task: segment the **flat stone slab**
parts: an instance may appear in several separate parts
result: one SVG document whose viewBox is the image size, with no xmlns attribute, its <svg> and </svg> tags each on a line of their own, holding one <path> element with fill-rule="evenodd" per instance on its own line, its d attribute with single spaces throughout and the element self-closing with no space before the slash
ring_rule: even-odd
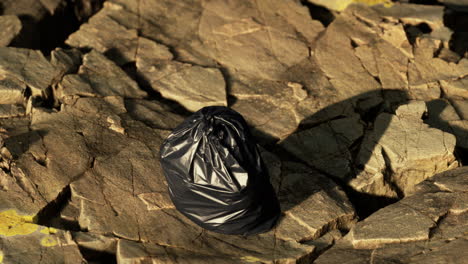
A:
<svg viewBox="0 0 468 264">
<path fill-rule="evenodd" d="M 442 263 L 463 263 L 468 254 L 462 248 L 467 246 L 467 227 L 466 220 L 468 216 L 468 200 L 467 189 L 468 167 L 462 167 L 438 174 L 418 184 L 410 195 L 398 202 L 381 209 L 362 221 L 357 223 L 346 236 L 330 249 L 318 258 L 314 263 L 335 263 L 339 260 L 344 263 L 380 262 L 385 263 L 397 259 L 406 263 L 424 263 L 424 261 L 436 261 Z"/>
</svg>

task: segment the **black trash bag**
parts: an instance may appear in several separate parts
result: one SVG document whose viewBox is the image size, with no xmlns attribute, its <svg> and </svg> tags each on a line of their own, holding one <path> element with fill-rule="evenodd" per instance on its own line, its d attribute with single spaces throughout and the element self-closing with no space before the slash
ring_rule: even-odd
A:
<svg viewBox="0 0 468 264">
<path fill-rule="evenodd" d="M 240 114 L 226 107 L 211 106 L 203 108 L 192 115 L 181 124 L 170 134 L 161 147 L 161 164 L 168 183 L 169 194 L 176 208 L 183 214 L 201 227 L 218 233 L 248 235 L 256 234 L 268 231 L 274 226 L 280 215 L 280 207 L 258 149 L 245 121 Z"/>
</svg>

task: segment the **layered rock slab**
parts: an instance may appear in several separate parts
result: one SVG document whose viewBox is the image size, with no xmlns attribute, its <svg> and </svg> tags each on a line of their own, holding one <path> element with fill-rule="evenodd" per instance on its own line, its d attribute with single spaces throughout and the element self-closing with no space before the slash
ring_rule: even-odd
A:
<svg viewBox="0 0 468 264">
<path fill-rule="evenodd" d="M 216 105 L 227 105 L 225 82 L 221 71 L 215 68 L 209 68 L 173 61 L 173 56 L 167 47 L 146 38 L 138 36 L 136 29 L 128 29 L 112 19 L 111 15 L 119 12 L 132 18 L 132 14 L 127 12 L 119 5 L 108 3 L 101 12 L 96 15 L 77 32 L 71 35 L 67 41 L 71 45 L 78 47 L 91 47 L 107 55 L 118 63 L 123 64 L 131 62 L 135 63 L 139 77 L 149 84 L 155 91 L 160 92 L 163 97 L 177 101 L 190 111 L 196 111 L 205 106 Z M 107 32 L 104 36 L 101 32 Z"/>
<path fill-rule="evenodd" d="M 417 185 L 411 195 L 398 202 L 380 210 L 356 225 L 344 238 L 328 251 L 318 258 L 315 263 L 336 263 L 339 259 L 345 263 L 359 263 L 371 261 L 378 261 L 384 263 L 390 263 L 393 259 L 405 263 L 424 263 L 424 261 L 436 261 L 442 263 L 463 263 L 466 256 L 466 251 L 461 249 L 467 246 L 467 227 L 466 223 L 467 211 L 467 166 L 456 169 L 440 173 Z"/>
<path fill-rule="evenodd" d="M 361 192 L 388 197 L 402 197 L 411 191 L 414 185 L 435 174 L 458 166 L 454 153 L 456 142 L 455 136 L 438 129 L 430 127 L 423 123 L 422 116 L 426 111 L 426 104 L 422 101 L 414 101 L 408 104 L 400 106 L 394 115 L 384 113 L 379 115 L 374 122 L 374 129 L 366 134 L 356 159 L 356 164 L 363 169 L 357 173 L 356 177 L 350 181 L 349 185 Z"/>
<path fill-rule="evenodd" d="M 285 94 L 290 90 L 285 72 L 295 66 L 300 67 L 309 56 L 309 47 L 323 27 L 318 21 L 310 20 L 307 9 L 294 2 L 271 1 L 255 3 L 245 3 L 237 8 L 224 1 L 197 2 L 190 5 L 190 13 L 185 4 L 175 5 L 168 1 L 160 2 L 158 7 L 154 7 L 151 2 L 140 0 L 139 4 L 114 0 L 105 4 L 103 9 L 89 22 L 67 40 L 70 45 L 80 47 L 86 46 L 95 48 L 122 62 L 136 61 L 137 70 L 152 87 L 166 97 L 177 101 L 192 112 L 207 104 L 227 105 L 226 91 L 238 85 L 245 86 L 251 91 L 264 90 L 255 96 L 246 98 L 243 91 L 232 91 L 232 95 L 236 96 L 238 104 L 234 108 L 242 113 L 256 127 L 277 138 L 283 137 L 295 129 L 298 123 L 294 109 L 296 102 L 305 99 L 308 92 L 304 89 L 305 97 L 301 96 L 290 104 L 278 105 L 278 93 Z M 103 36 L 98 36 L 94 29 L 106 25 L 123 34 L 112 34 L 113 41 L 97 41 Z M 308 78 L 312 83 L 324 83 L 323 79 L 316 82 L 317 77 L 311 66 L 307 69 L 313 76 Z M 176 55 L 173 61 L 172 54 L 151 40 L 168 45 Z M 192 14 L 181 20 L 177 14 L 177 10 Z M 273 82 L 261 84 L 265 80 L 284 80 L 280 86 Z M 210 67 L 222 67 L 224 85 L 219 71 Z M 255 114 L 260 112 L 264 119 L 259 121 Z M 181 93 L 177 87 L 181 87 L 190 93 Z M 123 59 L 113 56 L 113 54 L 123 54 Z M 281 113 L 288 113 L 288 116 L 280 119 Z M 203 76 L 199 81 L 194 80 L 194 76 Z M 252 113 L 251 105 L 256 105 L 256 111 Z M 256 84 L 266 87 L 257 90 Z M 121 42 L 118 36 L 126 36 Z M 163 30 L 154 31 L 155 26 Z M 294 51 L 288 47 L 292 45 L 295 47 Z M 164 19 L 154 20 L 156 16 Z M 176 26 L 183 22 L 185 26 Z M 195 99 L 201 103 L 191 102 Z M 119 26 L 111 27 L 111 23 Z M 142 35 L 136 35 L 137 30 Z M 281 124 L 288 121 L 287 125 Z"/>
<path fill-rule="evenodd" d="M 102 54 L 93 50 L 83 56 L 83 62 L 79 69 L 77 74 L 66 74 L 56 88 L 56 98 L 63 101 L 66 98 L 84 96 L 119 96 L 127 98 L 144 98 L 147 94 L 145 91 L 141 90 L 137 83 L 132 79 L 119 67 L 113 62 L 108 59 Z M 66 67 L 71 67 L 63 62 L 59 66 L 67 73 Z"/>
<path fill-rule="evenodd" d="M 19 48 L 5 47 L 0 47 L 0 75 L 4 78 L 10 78 L 14 79 L 18 82 L 23 83 L 31 89 L 32 96 L 45 96 L 46 90 L 52 83 L 58 77 L 59 73 L 55 67 L 44 57 L 40 51 Z"/>
</svg>

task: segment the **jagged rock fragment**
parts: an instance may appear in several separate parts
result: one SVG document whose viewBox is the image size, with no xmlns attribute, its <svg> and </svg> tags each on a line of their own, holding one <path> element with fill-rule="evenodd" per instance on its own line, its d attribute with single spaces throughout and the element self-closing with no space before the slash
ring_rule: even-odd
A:
<svg viewBox="0 0 468 264">
<path fill-rule="evenodd" d="M 452 98 L 468 99 L 468 77 L 463 77 L 465 78 L 461 78 L 453 80 L 441 80 L 440 83 L 441 87 L 446 95 Z"/>
<path fill-rule="evenodd" d="M 78 74 L 73 74 L 65 75 L 64 77 L 57 87 L 57 95 L 58 99 L 65 99 L 66 97 L 81 96 L 121 96 L 127 98 L 142 98 L 146 96 L 146 92 L 140 89 L 137 83 L 133 80 L 119 67 L 113 62 L 108 59 L 102 54 L 94 50 L 83 56 L 83 63 L 79 69 Z"/>
<path fill-rule="evenodd" d="M 22 116 L 25 115 L 25 109 L 24 107 L 20 105 L 8 104 L 0 104 L 0 118 L 5 118 Z"/>
<path fill-rule="evenodd" d="M 405 263 L 423 263 L 427 262 L 454 263 L 463 263 L 467 256 L 466 251 L 461 248 L 467 247 L 467 228 L 466 221 L 468 209 L 467 183 L 468 175 L 468 167 L 463 167 L 438 174 L 417 185 L 409 196 L 396 203 L 383 208 L 355 225 L 347 235 L 334 246 L 318 258 L 314 263 L 322 264 L 327 263 L 359 263 L 368 262 L 389 263 L 395 260 Z"/>
<path fill-rule="evenodd" d="M 349 184 L 358 191 L 381 196 L 394 197 L 406 195 L 418 183 L 435 174 L 457 166 L 457 162 L 453 153 L 456 141 L 453 135 L 424 124 L 421 118 L 426 109 L 425 103 L 421 101 L 415 101 L 409 104 L 400 106 L 394 115 L 383 113 L 378 116 L 374 123 L 374 128 L 370 133 L 366 134 L 357 157 L 357 165 L 364 167 Z"/>
<path fill-rule="evenodd" d="M 303 38 L 311 43 L 322 29 L 322 25 L 317 21 L 304 19 L 309 16 L 306 9 L 294 2 L 274 1 L 253 3 L 245 2 L 242 6 L 222 0 L 209 2 L 203 6 L 198 32 L 202 41 L 210 51 L 210 55 L 231 71 L 236 71 L 253 76 L 271 80 L 282 79 L 282 75 L 288 68 L 297 64 L 309 56 L 308 43 Z"/>
<path fill-rule="evenodd" d="M 6 15 L 8 16 L 0 16 L 0 26 L 1 30 L 0 35 L 0 47 L 5 46 L 7 46 L 13 40 L 16 35 L 18 35 L 22 27 L 21 25 L 21 21 L 16 16 L 10 15 Z"/>
<path fill-rule="evenodd" d="M 60 70 L 62 76 L 66 74 L 77 72 L 82 60 L 82 55 L 80 51 L 76 49 L 65 49 L 57 48 L 51 52 L 51 57 L 50 61 L 52 65 Z"/>
<path fill-rule="evenodd" d="M 284 162 L 282 165 L 283 172 L 281 176 L 281 183 L 278 197 L 285 215 L 276 228 L 276 236 L 284 240 L 307 241 L 312 241 L 320 237 L 326 232 L 333 230 L 335 226 L 343 229 L 347 229 L 354 225 L 355 216 L 353 207 L 342 190 L 333 182 L 325 176 L 320 174 L 301 164 Z"/>
<path fill-rule="evenodd" d="M 26 85 L 20 81 L 14 78 L 10 78 L 5 76 L 2 79 L 0 76 L 0 104 L 18 104 L 23 102 L 24 100 L 24 93 L 26 89 Z"/>
<path fill-rule="evenodd" d="M 370 44 L 378 40 L 378 36 L 364 24 L 351 14 L 345 12 L 339 16 L 328 26 L 323 35 L 317 42 L 315 50 L 315 54 L 318 63 L 329 79 L 332 84 L 347 98 L 366 92 L 381 88 L 381 85 L 363 65 L 352 46 Z M 374 48 L 370 46 L 371 50 Z"/>
<path fill-rule="evenodd" d="M 14 78 L 30 87 L 33 96 L 40 96 L 46 93 L 46 89 L 50 86 L 59 73 L 57 69 L 52 66 L 49 61 L 47 61 L 40 51 L 18 48 L 4 47 L 0 47 L 0 76 L 4 76 Z"/>
<path fill-rule="evenodd" d="M 427 119 L 424 121 L 431 126 L 452 134 L 456 136 L 456 146 L 468 149 L 468 136 L 467 132 L 468 127 L 468 123 L 467 116 L 463 110 L 466 108 L 465 105 L 467 105 L 465 100 L 456 100 L 436 99 L 438 100 L 433 100 L 427 103 L 428 109 L 428 114 Z"/>
<path fill-rule="evenodd" d="M 178 102 L 189 110 L 194 112 L 206 106 L 218 105 L 223 106 L 227 106 L 226 90 L 224 78 L 220 70 L 215 68 L 206 68 L 198 66 L 194 66 L 177 62 L 164 61 L 156 65 L 138 63 L 137 68 L 142 75 L 150 82 L 152 88 L 160 93 L 164 97 Z"/>
<path fill-rule="evenodd" d="M 425 5 L 405 3 L 397 3 L 389 7 L 377 6 L 373 7 L 382 17 L 390 17 L 398 19 L 407 25 L 418 26 L 425 23 L 430 29 L 430 37 L 449 42 L 452 31 L 444 25 L 444 7 L 437 5 Z"/>
<path fill-rule="evenodd" d="M 63 0 L 40 0 L 41 4 L 48 10 L 51 15 L 53 15 L 58 7 L 63 3 Z"/>
<path fill-rule="evenodd" d="M 363 135 L 363 125 L 359 122 L 359 117 L 355 115 L 354 117 L 343 118 L 330 121 L 315 127 L 298 132 L 291 135 L 279 144 L 290 153 L 311 166 L 327 173 L 337 178 L 345 179 L 351 171 L 352 164 L 351 161 L 351 155 L 349 148 L 357 139 Z"/>
<path fill-rule="evenodd" d="M 81 25 L 80 30 L 70 35 L 66 42 L 68 45 L 79 48 L 92 48 L 111 57 L 119 64 L 124 64 L 128 62 L 134 61 L 138 48 L 138 36 L 136 30 L 130 30 L 121 25 L 107 16 L 102 12 L 100 12 L 93 17 L 92 16 L 88 22 Z"/>
</svg>

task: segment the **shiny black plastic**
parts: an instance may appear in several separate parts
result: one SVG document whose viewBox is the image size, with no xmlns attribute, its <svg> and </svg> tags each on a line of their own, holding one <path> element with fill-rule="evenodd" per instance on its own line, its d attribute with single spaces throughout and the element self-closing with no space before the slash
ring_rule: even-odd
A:
<svg viewBox="0 0 468 264">
<path fill-rule="evenodd" d="M 161 164 L 168 183 L 169 194 L 176 208 L 187 217 L 200 226 L 211 231 L 227 234 L 251 235 L 268 231 L 274 226 L 280 215 L 280 207 L 255 141 L 251 134 L 245 121 L 240 114 L 226 107 L 213 106 L 203 108 L 192 115 L 181 124 L 170 134 L 161 147 Z"/>
</svg>

